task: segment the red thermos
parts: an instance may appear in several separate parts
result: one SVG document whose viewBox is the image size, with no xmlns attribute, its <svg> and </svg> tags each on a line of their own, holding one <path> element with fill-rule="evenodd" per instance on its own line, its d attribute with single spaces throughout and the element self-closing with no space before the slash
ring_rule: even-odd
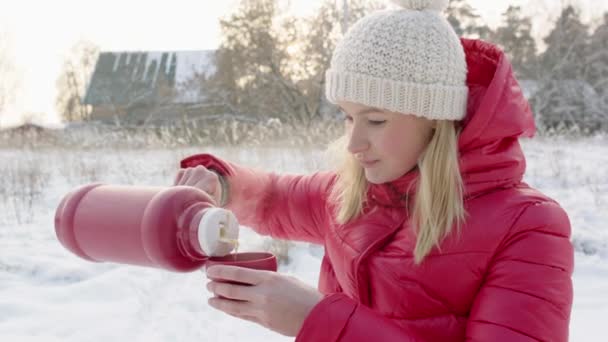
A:
<svg viewBox="0 0 608 342">
<path fill-rule="evenodd" d="M 66 195 L 58 206 L 55 217 L 55 226 L 57 237 L 66 248 L 81 257 L 91 261 L 106 261 L 167 269 L 172 271 L 185 272 L 192 271 L 202 267 L 211 256 L 223 257 L 232 251 L 234 245 L 225 240 L 237 241 L 239 228 L 236 218 L 230 211 L 212 206 L 210 196 L 197 188 L 185 186 L 165 187 L 145 187 L 106 185 L 97 183 L 83 186 Z M 273 266 L 268 267 L 276 269 L 276 259 Z M 259 255 L 244 258 L 259 258 Z"/>
</svg>

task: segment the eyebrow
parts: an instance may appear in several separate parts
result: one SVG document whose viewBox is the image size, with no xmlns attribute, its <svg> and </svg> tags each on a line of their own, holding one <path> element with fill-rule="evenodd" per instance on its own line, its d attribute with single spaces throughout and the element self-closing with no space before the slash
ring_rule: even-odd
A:
<svg viewBox="0 0 608 342">
<path fill-rule="evenodd" d="M 377 112 L 384 113 L 384 110 L 374 107 L 369 107 L 364 109 L 359 111 L 360 112 L 355 113 L 355 115 L 362 115 L 374 112 Z M 346 112 L 342 107 L 338 105 L 338 108 L 344 112 Z"/>
</svg>

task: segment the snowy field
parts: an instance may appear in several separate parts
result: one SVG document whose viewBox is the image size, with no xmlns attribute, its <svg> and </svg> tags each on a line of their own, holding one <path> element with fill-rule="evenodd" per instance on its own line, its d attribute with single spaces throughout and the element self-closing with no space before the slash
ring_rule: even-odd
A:
<svg viewBox="0 0 608 342">
<path fill-rule="evenodd" d="M 0 342 L 36 341 L 52 342 L 115 341 L 233 341 L 264 342 L 292 340 L 249 322 L 239 320 L 215 310 L 206 304 L 209 293 L 203 288 L 207 280 L 202 272 L 180 274 L 138 267 L 86 262 L 69 253 L 56 240 L 53 223 L 55 209 L 64 194 L 79 185 L 95 181 L 117 184 L 168 186 L 172 183 L 180 158 L 194 153 L 209 152 L 238 163 L 284 172 L 306 173 L 325 167 L 323 151 L 268 148 L 247 149 L 220 148 L 165 150 L 0 150 L 0 289 Z M 571 341 L 605 341 L 605 328 L 608 306 L 608 137 L 582 139 L 542 138 L 523 142 L 528 162 L 526 181 L 560 202 L 570 216 L 573 228 L 573 240 L 576 250 L 575 297 L 571 326 Z M 279 271 L 293 275 L 316 287 L 323 250 L 316 246 L 300 243 L 289 250 L 290 261 L 281 265 Z M 241 238 L 243 252 L 267 248 L 270 240 L 243 227 Z"/>
</svg>

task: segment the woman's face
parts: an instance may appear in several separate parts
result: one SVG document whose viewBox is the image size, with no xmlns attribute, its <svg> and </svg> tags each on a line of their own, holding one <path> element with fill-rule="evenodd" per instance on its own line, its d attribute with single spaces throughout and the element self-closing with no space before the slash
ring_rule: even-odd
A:
<svg viewBox="0 0 608 342">
<path fill-rule="evenodd" d="M 413 169 L 417 164 L 418 159 L 424 151 L 433 136 L 435 122 L 425 118 L 393 112 L 350 102 L 341 101 L 337 103 L 345 114 L 345 121 L 346 135 L 348 139 L 348 150 L 364 169 L 366 178 L 370 183 L 379 184 L 395 180 Z"/>
</svg>

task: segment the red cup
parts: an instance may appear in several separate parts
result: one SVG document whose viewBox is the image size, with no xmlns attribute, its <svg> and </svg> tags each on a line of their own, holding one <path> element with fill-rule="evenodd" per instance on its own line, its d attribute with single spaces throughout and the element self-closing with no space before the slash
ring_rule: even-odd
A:
<svg viewBox="0 0 608 342">
<path fill-rule="evenodd" d="M 276 272 L 278 268 L 276 256 L 270 253 L 262 252 L 246 252 L 244 253 L 231 254 L 221 257 L 209 257 L 205 263 L 205 267 L 206 269 L 214 265 L 225 265 L 242 267 L 260 270 L 266 270 Z M 209 278 L 214 281 L 242 285 L 250 285 L 247 284 L 231 281 L 215 278 Z"/>
</svg>

